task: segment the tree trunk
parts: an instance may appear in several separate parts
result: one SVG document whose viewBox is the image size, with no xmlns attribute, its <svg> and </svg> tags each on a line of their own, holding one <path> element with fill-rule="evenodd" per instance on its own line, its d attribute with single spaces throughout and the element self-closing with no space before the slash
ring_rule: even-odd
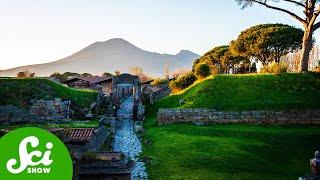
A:
<svg viewBox="0 0 320 180">
<path fill-rule="evenodd" d="M 302 54 L 300 64 L 300 72 L 307 72 L 308 70 L 309 57 L 311 49 L 312 49 L 312 31 L 308 30 L 305 30 L 304 37 L 303 36 L 302 50 Z"/>
</svg>

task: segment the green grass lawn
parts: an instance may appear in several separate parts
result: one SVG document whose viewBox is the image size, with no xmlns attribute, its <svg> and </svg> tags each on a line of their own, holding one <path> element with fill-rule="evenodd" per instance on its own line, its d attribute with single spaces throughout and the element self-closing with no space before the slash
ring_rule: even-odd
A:
<svg viewBox="0 0 320 180">
<path fill-rule="evenodd" d="M 9 104 L 15 105 L 19 107 L 27 107 L 30 103 L 30 99 L 52 99 L 56 98 L 69 99 L 74 103 L 82 107 L 89 106 L 92 102 L 96 100 L 97 92 L 90 90 L 82 90 L 66 87 L 48 80 L 39 78 L 22 78 L 24 79 L 16 78 L 0 78 L 0 105 L 11 105 Z"/>
<path fill-rule="evenodd" d="M 269 126 L 245 125 L 232 125 L 198 126 L 186 124 L 180 125 L 156 126 L 155 122 L 155 118 L 149 118 L 146 126 L 147 130 L 144 136 L 144 151 L 143 156 L 151 159 L 147 166 L 150 179 L 295 179 L 309 172 L 309 159 L 312 158 L 314 151 L 320 149 L 320 128 L 314 127 L 291 127 Z"/>
<path fill-rule="evenodd" d="M 315 109 L 320 107 L 320 74 L 307 73 L 305 74 L 288 74 L 274 75 L 270 74 L 264 75 L 221 75 L 213 76 L 199 83 L 196 83 L 190 87 L 178 94 L 172 95 L 163 99 L 154 106 L 155 108 L 164 107 L 168 107 L 173 108 L 180 107 L 179 102 L 180 99 L 184 99 L 188 102 L 181 107 L 184 108 L 194 107 L 213 108 L 219 110 L 251 110 L 272 109 L 276 110 L 285 109 Z"/>
<path fill-rule="evenodd" d="M 147 166 L 150 179 L 295 179 L 309 172 L 309 160 L 313 155 L 314 151 L 320 149 L 320 127 L 292 126 L 233 125 L 197 126 L 190 124 L 158 126 L 156 122 L 156 113 L 159 108 L 184 108 L 193 107 L 212 108 L 229 111 L 246 110 L 318 109 L 320 105 L 320 75 L 314 74 L 285 74 L 283 75 L 221 75 L 215 76 L 194 85 L 180 93 L 164 98 L 152 106 L 147 106 L 147 117 L 145 123 L 146 132 L 143 136 L 144 151 L 142 156 L 149 160 Z M 179 107 L 179 99 L 185 99 L 188 103 Z"/>
</svg>

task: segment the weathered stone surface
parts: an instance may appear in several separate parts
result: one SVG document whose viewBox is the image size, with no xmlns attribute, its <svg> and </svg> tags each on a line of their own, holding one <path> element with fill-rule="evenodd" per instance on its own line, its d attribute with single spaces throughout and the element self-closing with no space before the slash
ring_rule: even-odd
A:
<svg viewBox="0 0 320 180">
<path fill-rule="evenodd" d="M 69 106 L 69 101 L 62 101 L 61 99 L 57 98 L 53 100 L 33 100 L 31 101 L 32 105 L 27 109 L 19 108 L 15 106 L 11 105 L 5 106 L 0 106 L 0 124 L 5 125 L 14 124 L 31 123 L 54 122 L 60 122 L 65 120 L 68 119 L 69 111 L 68 104 Z"/>
<path fill-rule="evenodd" d="M 194 123 L 198 125 L 224 124 L 239 123 L 262 124 L 292 125 L 320 125 L 320 110 L 299 110 L 277 111 L 249 111 L 229 112 L 217 111 L 213 109 L 195 108 L 189 108 L 187 109 L 159 109 L 158 114 L 158 124 L 161 125 L 165 124 L 182 123 Z"/>
</svg>

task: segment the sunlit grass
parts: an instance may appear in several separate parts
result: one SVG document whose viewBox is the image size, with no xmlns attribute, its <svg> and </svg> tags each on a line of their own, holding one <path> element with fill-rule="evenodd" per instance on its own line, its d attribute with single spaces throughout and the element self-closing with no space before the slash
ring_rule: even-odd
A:
<svg viewBox="0 0 320 180">
<path fill-rule="evenodd" d="M 79 106 L 86 107 L 84 106 L 89 106 L 92 102 L 96 100 L 97 94 L 95 91 L 86 89 L 82 90 L 78 89 L 70 88 L 45 79 L 37 78 L 0 78 L 0 105 L 8 105 L 12 104 L 21 107 L 25 107 L 30 104 L 30 100 L 35 99 L 50 99 L 59 98 L 71 100 L 71 101 Z"/>
</svg>

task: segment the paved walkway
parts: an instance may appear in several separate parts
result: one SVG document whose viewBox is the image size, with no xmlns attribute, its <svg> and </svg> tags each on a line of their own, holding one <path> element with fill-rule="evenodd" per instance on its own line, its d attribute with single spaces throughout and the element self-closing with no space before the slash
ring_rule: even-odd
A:
<svg viewBox="0 0 320 180">
<path fill-rule="evenodd" d="M 144 162 L 139 161 L 138 157 L 139 155 L 142 151 L 142 146 L 140 140 L 134 131 L 134 126 L 132 118 L 133 104 L 133 97 L 131 96 L 122 103 L 117 113 L 117 115 L 119 119 L 116 124 L 115 136 L 113 144 L 113 150 L 122 152 L 133 160 L 136 161 L 135 166 L 132 172 L 131 179 L 135 180 L 140 179 L 147 179 L 147 174 L 145 164 Z"/>
</svg>

